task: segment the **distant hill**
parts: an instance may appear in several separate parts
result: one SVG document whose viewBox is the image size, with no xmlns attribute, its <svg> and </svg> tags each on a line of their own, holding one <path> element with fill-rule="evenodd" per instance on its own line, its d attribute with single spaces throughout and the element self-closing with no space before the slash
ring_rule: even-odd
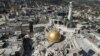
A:
<svg viewBox="0 0 100 56">
<path fill-rule="evenodd" d="M 81 4 L 90 4 L 91 5 L 96 4 L 100 4 L 100 0 L 46 0 L 53 3 L 57 2 L 55 3 L 67 2 L 73 1 Z"/>
</svg>

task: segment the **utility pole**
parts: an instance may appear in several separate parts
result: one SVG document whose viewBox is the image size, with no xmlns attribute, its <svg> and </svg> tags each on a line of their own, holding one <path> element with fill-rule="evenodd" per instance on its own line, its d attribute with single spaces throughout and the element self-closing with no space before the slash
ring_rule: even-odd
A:
<svg viewBox="0 0 100 56">
<path fill-rule="evenodd" d="M 23 23 L 21 21 L 21 34 L 23 31 L 22 27 Z"/>
</svg>

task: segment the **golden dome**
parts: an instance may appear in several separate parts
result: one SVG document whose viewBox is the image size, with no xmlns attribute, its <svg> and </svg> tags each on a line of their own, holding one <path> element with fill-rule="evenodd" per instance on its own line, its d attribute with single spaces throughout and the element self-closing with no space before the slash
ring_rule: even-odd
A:
<svg viewBox="0 0 100 56">
<path fill-rule="evenodd" d="M 52 42 L 59 42 L 60 40 L 60 35 L 59 31 L 55 30 L 53 32 L 52 30 L 48 36 L 48 40 Z"/>
</svg>

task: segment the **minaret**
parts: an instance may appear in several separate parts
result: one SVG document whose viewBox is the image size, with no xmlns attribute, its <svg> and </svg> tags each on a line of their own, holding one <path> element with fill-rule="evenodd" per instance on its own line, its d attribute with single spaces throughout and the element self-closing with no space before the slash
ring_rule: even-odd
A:
<svg viewBox="0 0 100 56">
<path fill-rule="evenodd" d="M 72 14 L 72 9 L 73 5 L 72 7 L 72 2 L 70 2 L 69 9 L 68 16 L 68 20 L 71 20 Z"/>
</svg>

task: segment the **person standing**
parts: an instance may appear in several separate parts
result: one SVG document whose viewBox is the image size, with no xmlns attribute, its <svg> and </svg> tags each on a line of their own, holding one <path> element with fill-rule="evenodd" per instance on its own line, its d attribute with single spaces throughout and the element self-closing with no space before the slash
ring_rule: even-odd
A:
<svg viewBox="0 0 100 56">
<path fill-rule="evenodd" d="M 28 34 L 24 36 L 26 37 L 23 38 L 23 50 L 24 48 L 23 56 L 31 56 L 32 52 L 32 40 Z"/>
</svg>

